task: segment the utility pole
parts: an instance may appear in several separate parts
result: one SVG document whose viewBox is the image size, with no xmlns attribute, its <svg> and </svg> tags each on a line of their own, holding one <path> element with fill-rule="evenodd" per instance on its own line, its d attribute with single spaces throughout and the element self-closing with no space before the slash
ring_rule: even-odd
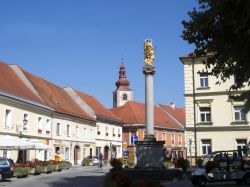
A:
<svg viewBox="0 0 250 187">
<path fill-rule="evenodd" d="M 195 76 L 194 67 L 194 53 L 191 58 L 192 58 L 192 71 L 193 87 L 193 110 L 194 114 L 193 112 L 194 124 L 194 137 L 195 153 L 195 165 L 197 161 L 197 135 L 196 120 L 196 107 L 195 103 L 196 105 L 195 94 L 195 79 L 194 74 Z"/>
</svg>

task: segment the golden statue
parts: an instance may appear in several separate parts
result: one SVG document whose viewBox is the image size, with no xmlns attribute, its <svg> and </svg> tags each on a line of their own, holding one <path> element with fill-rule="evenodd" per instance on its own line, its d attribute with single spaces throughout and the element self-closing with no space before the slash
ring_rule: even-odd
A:
<svg viewBox="0 0 250 187">
<path fill-rule="evenodd" d="M 152 41 L 151 39 L 146 39 L 144 42 L 144 61 L 145 65 L 149 65 L 151 66 L 153 65 L 154 57 L 154 50 L 153 46 Z"/>
</svg>

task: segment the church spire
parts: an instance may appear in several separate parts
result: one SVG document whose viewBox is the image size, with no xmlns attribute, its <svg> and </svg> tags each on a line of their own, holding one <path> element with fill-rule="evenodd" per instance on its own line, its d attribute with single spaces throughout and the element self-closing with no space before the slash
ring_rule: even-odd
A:
<svg viewBox="0 0 250 187">
<path fill-rule="evenodd" d="M 133 91 L 129 88 L 129 84 L 130 84 L 128 80 L 127 79 L 126 74 L 126 70 L 123 61 L 123 57 L 122 59 L 122 63 L 120 67 L 119 74 L 119 79 L 116 83 L 116 87 L 117 87 L 115 91 L 113 91 L 113 107 L 118 107 L 123 105 L 128 101 L 132 101 L 133 99 Z"/>
<path fill-rule="evenodd" d="M 119 74 L 119 79 L 116 83 L 116 85 L 117 89 L 128 90 L 130 90 L 129 85 L 130 84 L 126 77 L 126 72 L 125 67 L 123 63 L 123 61 L 120 67 Z"/>
</svg>

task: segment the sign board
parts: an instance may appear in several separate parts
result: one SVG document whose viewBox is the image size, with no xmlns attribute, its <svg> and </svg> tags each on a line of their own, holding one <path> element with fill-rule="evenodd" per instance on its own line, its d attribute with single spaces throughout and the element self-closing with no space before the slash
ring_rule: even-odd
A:
<svg viewBox="0 0 250 187">
<path fill-rule="evenodd" d="M 123 156 L 129 156 L 129 151 L 123 151 Z"/>
<path fill-rule="evenodd" d="M 135 141 L 138 141 L 138 136 L 132 136 L 131 139 L 131 144 L 134 144 Z"/>
<path fill-rule="evenodd" d="M 123 148 L 127 148 L 127 142 L 123 142 Z"/>
</svg>

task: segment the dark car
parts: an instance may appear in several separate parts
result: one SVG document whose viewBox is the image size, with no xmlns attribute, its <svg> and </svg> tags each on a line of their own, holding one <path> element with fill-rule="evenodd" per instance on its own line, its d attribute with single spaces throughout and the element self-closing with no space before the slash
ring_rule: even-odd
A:
<svg viewBox="0 0 250 187">
<path fill-rule="evenodd" d="M 83 159 L 82 164 L 82 166 L 90 166 L 97 165 L 101 162 L 100 161 L 97 156 L 87 156 L 87 157 Z"/>
<path fill-rule="evenodd" d="M 3 181 L 4 179 L 13 177 L 14 172 L 13 170 L 13 166 L 10 160 L 9 159 L 0 157 L 0 181 Z"/>
</svg>

